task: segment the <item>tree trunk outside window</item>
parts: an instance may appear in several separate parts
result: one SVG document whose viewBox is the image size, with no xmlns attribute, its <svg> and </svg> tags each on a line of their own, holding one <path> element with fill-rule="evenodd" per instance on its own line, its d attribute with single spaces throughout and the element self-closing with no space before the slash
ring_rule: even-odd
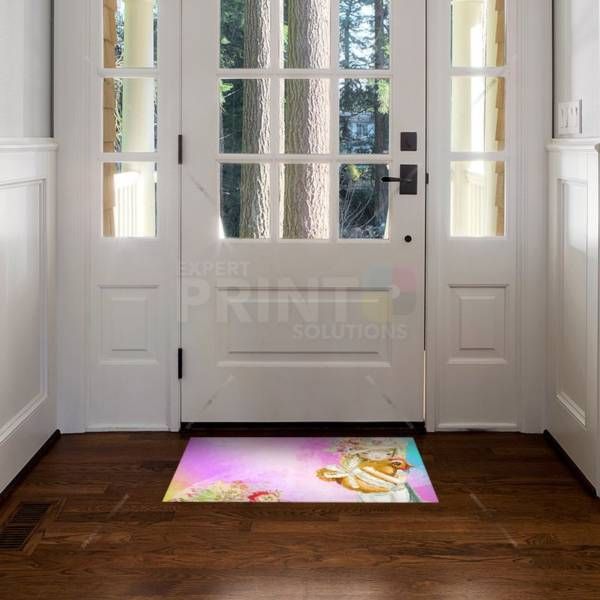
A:
<svg viewBox="0 0 600 600">
<path fill-rule="evenodd" d="M 329 166 L 322 163 L 306 164 L 286 164 L 283 188 L 283 237 L 291 239 L 318 239 L 328 237 Z M 285 149 L 287 154 L 316 154 L 329 152 L 329 87 L 326 79 L 288 79 L 285 84 L 286 101 L 285 112 Z M 330 9 L 329 0 L 287 0 L 288 40 L 287 67 L 302 69 L 319 69 L 329 67 Z"/>
<path fill-rule="evenodd" d="M 270 237 L 271 206 L 269 176 L 269 167 L 264 164 L 246 164 L 241 167 L 240 203 L 240 238 L 254 239 Z M 269 82 L 265 79 L 250 79 L 243 82 L 243 94 L 242 153 L 263 154 L 270 151 L 270 105 Z M 268 68 L 270 48 L 270 19 L 269 0 L 245 0 L 245 35 L 244 42 L 245 68 Z"/>
</svg>

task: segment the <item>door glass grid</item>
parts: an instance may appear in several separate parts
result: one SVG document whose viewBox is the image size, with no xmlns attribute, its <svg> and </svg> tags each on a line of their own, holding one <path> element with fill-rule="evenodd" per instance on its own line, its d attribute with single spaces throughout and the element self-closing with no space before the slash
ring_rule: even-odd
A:
<svg viewBox="0 0 600 600">
<path fill-rule="evenodd" d="M 231 239 L 332 240 L 341 239 L 384 240 L 389 238 L 389 208 L 387 187 L 379 180 L 389 172 L 390 155 L 391 59 L 391 0 L 221 0 L 218 92 L 220 99 L 220 123 L 218 153 L 220 165 L 221 237 Z"/>
<path fill-rule="evenodd" d="M 509 71 L 506 61 L 506 0 L 450 0 L 451 6 L 451 127 L 450 138 L 451 160 L 451 179 L 450 236 L 465 238 L 493 238 L 506 236 L 506 158 L 507 88 L 510 84 Z"/>
<path fill-rule="evenodd" d="M 158 228 L 157 205 L 159 126 L 159 88 L 158 65 L 159 0 L 99 0 L 102 7 L 103 25 L 101 70 L 102 142 L 101 180 L 102 184 L 101 219 L 102 236 L 109 238 L 156 238 Z"/>
</svg>

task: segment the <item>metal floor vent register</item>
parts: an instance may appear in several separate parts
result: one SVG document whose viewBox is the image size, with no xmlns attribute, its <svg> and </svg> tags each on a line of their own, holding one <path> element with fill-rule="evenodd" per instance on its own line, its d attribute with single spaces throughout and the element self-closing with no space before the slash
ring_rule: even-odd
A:
<svg viewBox="0 0 600 600">
<path fill-rule="evenodd" d="M 23 550 L 37 528 L 52 505 L 49 503 L 24 503 L 20 504 L 10 518 L 4 524 L 0 526 L 0 551 L 5 550 L 14 550 L 18 551 Z"/>
</svg>

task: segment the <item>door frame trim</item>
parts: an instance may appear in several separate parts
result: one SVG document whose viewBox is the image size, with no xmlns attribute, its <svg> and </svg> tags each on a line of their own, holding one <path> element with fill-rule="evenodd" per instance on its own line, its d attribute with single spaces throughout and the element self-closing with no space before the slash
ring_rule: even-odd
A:
<svg viewBox="0 0 600 600">
<path fill-rule="evenodd" d="M 86 429 L 86 405 L 89 392 L 91 308 L 91 279 L 90 218 L 96 196 L 86 193 L 93 153 L 89 145 L 91 130 L 98 122 L 91 117 L 92 76 L 97 74 L 90 62 L 90 35 L 100 30 L 94 20 L 96 0 L 62 0 L 55 5 L 55 107 L 56 137 L 61 149 L 58 155 L 59 214 L 58 229 L 59 249 L 59 321 L 71 328 L 61 334 L 58 381 L 59 427 L 66 432 L 80 432 Z M 521 2 L 513 0 L 517 12 L 514 53 L 522 58 L 518 76 L 518 101 L 526 118 L 519 117 L 519 130 L 523 136 L 518 155 L 517 189 L 519 197 L 528 201 L 518 202 L 518 294 L 516 299 L 518 320 L 517 359 L 519 366 L 515 388 L 520 400 L 519 430 L 526 432 L 542 432 L 545 424 L 544 406 L 546 362 L 545 353 L 546 209 L 547 183 L 544 144 L 551 136 L 552 114 L 551 98 L 552 56 L 551 2 Z M 439 405 L 446 400 L 437 386 L 441 361 L 439 320 L 436 308 L 440 293 L 436 276 L 439 260 L 435 240 L 438 234 L 435 202 L 428 202 L 426 258 L 427 283 L 426 294 L 426 426 L 429 431 L 436 430 Z M 165 400 L 170 429 L 179 430 L 180 384 L 174 381 L 171 387 L 171 397 Z M 170 327 L 173 343 L 169 344 L 168 360 L 176 381 L 177 351 L 181 332 L 179 314 Z M 173 218 L 180 223 L 181 199 L 179 193 Z M 431 135 L 431 115 L 428 110 L 428 149 L 435 143 Z M 181 276 L 177 274 L 177 305 L 180 312 Z M 428 170 L 435 178 L 435 165 L 429 161 Z M 428 63 L 428 78 L 436 77 Z M 541 177 L 531 178 L 528 173 L 538 173 Z M 83 25 L 73 28 L 73 22 Z M 181 239 L 172 242 L 180 245 Z"/>
</svg>

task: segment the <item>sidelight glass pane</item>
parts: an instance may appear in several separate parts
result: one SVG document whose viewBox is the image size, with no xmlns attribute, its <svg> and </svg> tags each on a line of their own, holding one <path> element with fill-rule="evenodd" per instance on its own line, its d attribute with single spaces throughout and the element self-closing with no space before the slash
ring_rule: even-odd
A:
<svg viewBox="0 0 600 600">
<path fill-rule="evenodd" d="M 347 164 L 340 167 L 339 197 L 339 234 L 341 239 L 388 239 L 389 186 L 381 182 L 382 178 L 389 175 L 388 165 L 380 164 L 371 165 Z"/>
<path fill-rule="evenodd" d="M 505 235 L 505 163 L 490 161 L 458 161 L 451 164 L 451 235 L 457 237 L 500 237 Z"/>
<path fill-rule="evenodd" d="M 105 78 L 103 84 L 103 147 L 105 152 L 153 152 L 157 149 L 158 113 L 157 86 L 155 78 Z"/>
<path fill-rule="evenodd" d="M 479 77 L 452 77 L 452 151 L 459 152 L 486 152 L 503 151 L 505 147 L 505 78 L 487 78 Z"/>
<path fill-rule="evenodd" d="M 221 164 L 221 206 L 220 210 L 221 218 L 221 237 L 239 239 L 266 239 L 270 237 L 271 219 L 270 176 L 269 166 L 265 164 Z"/>
<path fill-rule="evenodd" d="M 283 27 L 282 31 L 284 67 L 299 69 L 323 69 L 330 67 L 330 41 L 331 37 L 330 24 L 330 0 L 283 0 Z"/>
<path fill-rule="evenodd" d="M 281 186 L 281 207 L 280 238 L 287 239 L 305 240 L 312 239 L 329 239 L 329 193 L 330 187 L 329 172 L 329 165 L 325 163 L 313 163 L 311 164 L 287 164 L 283 166 Z"/>
<path fill-rule="evenodd" d="M 260 69 L 269 67 L 270 47 L 270 0 L 221 0 L 220 66 L 225 69 L 254 68 Z"/>
<path fill-rule="evenodd" d="M 225 153 L 246 153 L 261 154 L 270 152 L 270 116 L 271 106 L 270 81 L 266 79 L 246 79 L 230 80 L 220 80 L 220 152 Z"/>
<path fill-rule="evenodd" d="M 339 61 L 341 69 L 387 69 L 390 65 L 390 0 L 341 0 L 339 9 L 340 21 L 339 43 L 340 51 Z"/>
<path fill-rule="evenodd" d="M 104 68 L 155 68 L 157 64 L 158 12 L 158 0 L 103 0 L 104 25 L 103 29 L 104 63 Z"/>
<path fill-rule="evenodd" d="M 287 79 L 284 83 L 284 128 L 282 135 L 284 142 L 284 152 L 290 154 L 327 154 L 330 149 L 330 97 L 330 82 L 325 79 Z"/>
<path fill-rule="evenodd" d="M 389 150 L 389 135 L 390 121 L 389 117 L 390 103 L 390 79 L 341 79 L 340 84 L 340 153 L 345 154 L 387 154 Z"/>
<path fill-rule="evenodd" d="M 506 25 L 505 0 L 452 0 L 452 63 L 454 67 L 496 67 L 506 65 L 505 51 Z"/>
<path fill-rule="evenodd" d="M 103 164 L 103 186 L 102 229 L 104 237 L 125 238 L 155 237 L 157 224 L 157 203 L 156 198 L 157 176 L 157 165 L 152 162 L 116 162 Z"/>
</svg>

